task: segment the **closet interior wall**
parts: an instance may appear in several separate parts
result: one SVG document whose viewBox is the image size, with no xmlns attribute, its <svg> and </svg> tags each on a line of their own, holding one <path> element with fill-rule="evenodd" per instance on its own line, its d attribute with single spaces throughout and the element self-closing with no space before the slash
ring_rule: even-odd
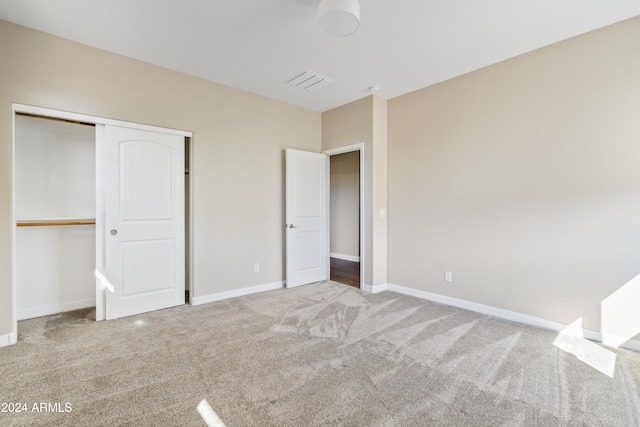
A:
<svg viewBox="0 0 640 427">
<path fill-rule="evenodd" d="M 16 223 L 16 300 L 18 320 L 95 306 L 95 241 L 96 177 L 95 126 L 91 125 L 38 117 L 16 114 L 15 121 L 15 163 L 14 204 Z"/>
</svg>

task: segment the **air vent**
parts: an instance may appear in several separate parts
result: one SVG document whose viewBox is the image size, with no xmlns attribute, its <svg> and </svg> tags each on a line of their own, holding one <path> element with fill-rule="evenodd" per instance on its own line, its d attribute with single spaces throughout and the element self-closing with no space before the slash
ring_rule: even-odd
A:
<svg viewBox="0 0 640 427">
<path fill-rule="evenodd" d="M 298 73 L 289 79 L 287 80 L 287 84 L 305 90 L 309 92 L 313 92 L 334 82 L 334 80 L 309 70 L 305 70 L 305 71 Z"/>
</svg>

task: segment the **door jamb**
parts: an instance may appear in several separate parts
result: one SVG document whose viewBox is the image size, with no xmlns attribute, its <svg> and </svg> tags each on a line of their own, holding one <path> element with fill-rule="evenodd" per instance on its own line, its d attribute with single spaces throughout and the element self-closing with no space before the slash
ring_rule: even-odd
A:
<svg viewBox="0 0 640 427">
<path fill-rule="evenodd" d="M 190 156 L 193 161 L 193 132 L 148 125 L 64 111 L 16 103 L 12 103 L 12 141 L 11 186 L 11 208 L 10 217 L 12 230 L 11 237 L 11 287 L 12 309 L 12 331 L 9 335 L 11 344 L 16 344 L 18 331 L 17 324 L 17 295 L 16 272 L 17 263 L 16 256 L 16 238 L 15 187 L 15 150 L 16 146 L 15 129 L 15 119 L 16 113 L 24 113 L 38 116 L 89 123 L 97 125 L 110 125 L 171 134 L 185 137 L 185 143 L 190 144 Z M 189 243 L 185 248 L 185 255 L 189 253 L 189 281 L 184 285 L 189 289 L 190 299 L 193 293 L 193 164 L 190 160 L 189 186 L 190 192 L 188 211 L 190 227 L 188 239 Z"/>
<path fill-rule="evenodd" d="M 360 240 L 360 288 L 362 291 L 365 275 L 365 266 L 367 261 L 365 256 L 366 252 L 365 247 L 365 211 L 364 207 L 365 189 L 365 158 L 364 154 L 365 144 L 364 142 L 350 145 L 322 151 L 322 153 L 330 157 L 334 155 L 342 154 L 357 151 L 359 151 L 359 176 L 360 186 L 359 190 Z M 327 208 L 328 212 L 327 219 L 327 268 L 328 276 L 327 281 L 330 277 L 330 236 L 331 232 L 330 223 L 330 160 L 327 163 Z"/>
</svg>

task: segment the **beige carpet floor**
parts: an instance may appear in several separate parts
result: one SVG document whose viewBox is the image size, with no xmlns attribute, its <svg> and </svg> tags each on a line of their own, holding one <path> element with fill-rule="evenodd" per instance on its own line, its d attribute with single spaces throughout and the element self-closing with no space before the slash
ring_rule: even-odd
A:
<svg viewBox="0 0 640 427">
<path fill-rule="evenodd" d="M 26 412 L 0 412 L 0 426 L 205 426 L 196 408 L 205 399 L 227 426 L 244 426 L 640 426 L 640 354 L 624 350 L 612 350 L 615 364 L 612 378 L 553 345 L 558 334 L 390 292 L 371 295 L 354 288 L 329 282 L 292 289 L 272 291 L 199 306 L 184 306 L 111 321 L 95 322 L 90 309 L 19 322 L 19 343 L 0 349 L 0 403 L 26 404 Z"/>
</svg>

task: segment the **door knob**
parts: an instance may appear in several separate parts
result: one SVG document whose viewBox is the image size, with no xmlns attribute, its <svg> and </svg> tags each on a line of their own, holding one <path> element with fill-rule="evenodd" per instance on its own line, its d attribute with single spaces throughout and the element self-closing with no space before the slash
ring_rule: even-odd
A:
<svg viewBox="0 0 640 427">
<path fill-rule="evenodd" d="M 111 235 L 113 236 L 117 235 L 118 231 L 115 229 L 111 229 L 110 232 Z"/>
<path fill-rule="evenodd" d="M 297 228 L 299 227 L 292 225 L 294 224 L 290 224 L 289 223 L 288 228 Z"/>
</svg>

